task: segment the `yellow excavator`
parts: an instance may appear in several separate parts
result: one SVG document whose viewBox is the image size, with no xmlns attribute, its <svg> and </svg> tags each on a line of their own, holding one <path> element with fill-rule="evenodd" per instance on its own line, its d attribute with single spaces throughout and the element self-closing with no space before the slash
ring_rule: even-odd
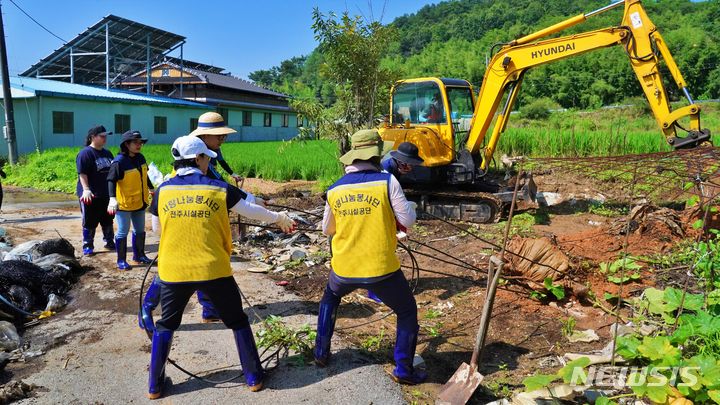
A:
<svg viewBox="0 0 720 405">
<path fill-rule="evenodd" d="M 411 142 L 417 146 L 425 164 L 399 179 L 404 185 L 411 185 L 409 195 L 420 200 L 421 208 L 436 215 L 482 223 L 496 221 L 502 213 L 503 206 L 512 198 L 512 191 L 484 179 L 500 137 L 506 128 L 511 109 L 520 89 L 524 75 L 530 68 L 611 46 L 620 46 L 624 48 L 653 113 L 669 144 L 676 148 L 690 148 L 711 140 L 710 130 L 700 128 L 700 108 L 693 100 L 682 76 L 661 34 L 651 21 L 639 0 L 620 0 L 600 9 L 573 17 L 531 34 L 502 45 L 489 62 L 477 99 L 470 83 L 461 79 L 425 77 L 397 81 L 391 91 L 390 113 L 379 130 L 384 140 L 394 142 L 395 149 L 401 142 Z M 547 37 L 622 5 L 624 9 L 622 23 L 618 26 L 553 38 Z M 672 111 L 659 69 L 661 58 L 689 104 Z M 525 181 L 520 198 L 534 200 L 536 189 L 530 175 Z M 493 121 L 495 121 L 491 134 L 487 135 Z M 690 120 L 682 125 L 680 120 Z"/>
</svg>

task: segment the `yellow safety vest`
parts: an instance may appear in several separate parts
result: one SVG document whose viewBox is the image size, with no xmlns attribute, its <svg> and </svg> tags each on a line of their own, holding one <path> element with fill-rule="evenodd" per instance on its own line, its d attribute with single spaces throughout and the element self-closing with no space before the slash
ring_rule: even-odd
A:
<svg viewBox="0 0 720 405">
<path fill-rule="evenodd" d="M 127 211 L 135 211 L 141 209 L 149 204 L 149 188 L 147 182 L 147 175 L 148 167 L 145 162 L 140 166 L 140 170 L 136 168 L 129 169 L 124 171 L 123 179 L 116 182 L 116 196 L 120 210 Z"/>
<path fill-rule="evenodd" d="M 182 282 L 205 281 L 231 276 L 230 255 L 232 251 L 232 242 L 230 230 L 227 203 L 227 189 L 213 184 L 173 185 L 171 179 L 164 183 L 158 191 L 158 211 L 162 232 L 158 255 L 158 270 L 160 279 L 167 282 Z"/>
<path fill-rule="evenodd" d="M 349 278 L 366 278 L 382 276 L 400 269 L 400 263 L 395 253 L 397 242 L 395 235 L 396 223 L 388 193 L 389 173 L 369 171 L 346 174 L 328 190 L 327 199 L 335 219 L 336 232 L 332 240 L 332 270 L 339 276 Z"/>
</svg>

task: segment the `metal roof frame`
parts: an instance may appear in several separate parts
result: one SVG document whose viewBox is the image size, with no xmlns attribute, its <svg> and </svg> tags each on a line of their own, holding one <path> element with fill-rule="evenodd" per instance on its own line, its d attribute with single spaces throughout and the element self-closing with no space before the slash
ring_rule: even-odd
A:
<svg viewBox="0 0 720 405">
<path fill-rule="evenodd" d="M 110 14 L 23 72 L 21 76 L 58 79 L 75 83 L 104 85 L 107 90 L 112 84 L 140 70 L 142 66 L 149 72 L 152 65 L 165 58 L 171 52 L 180 47 L 181 61 L 186 37 Z M 150 93 L 149 77 L 146 91 Z"/>
</svg>

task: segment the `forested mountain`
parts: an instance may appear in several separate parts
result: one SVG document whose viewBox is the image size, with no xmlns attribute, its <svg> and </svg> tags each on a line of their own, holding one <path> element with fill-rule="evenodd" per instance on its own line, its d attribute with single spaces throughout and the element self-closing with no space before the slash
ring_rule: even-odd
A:
<svg viewBox="0 0 720 405">
<path fill-rule="evenodd" d="M 608 4 L 607 0 L 518 0 L 508 1 L 486 0 L 456 0 L 425 6 L 415 13 L 396 18 L 390 25 L 396 29 L 396 39 L 383 60 L 383 65 L 394 71 L 398 78 L 426 76 L 454 77 L 467 79 L 477 87 L 481 84 L 486 62 L 493 44 L 507 42 L 576 15 L 589 12 Z M 621 47 L 612 47 L 536 68 L 528 73 L 523 83 L 519 105 L 546 96 L 565 108 L 588 108 L 622 102 L 629 98 L 642 95 L 640 86 L 630 67 L 627 56 Z M 698 99 L 720 99 L 720 0 L 693 2 L 686 0 L 643 1 L 648 14 L 666 40 L 694 97 Z M 334 87 L 321 75 L 323 58 L 317 50 L 307 56 L 300 56 L 282 62 L 280 66 L 251 73 L 249 78 L 260 84 L 300 98 L 314 97 L 327 105 L 334 103 Z M 622 7 L 594 17 L 562 33 L 566 34 L 619 25 L 622 18 Z M 675 98 L 680 97 L 668 73 L 664 69 L 667 88 Z"/>
</svg>

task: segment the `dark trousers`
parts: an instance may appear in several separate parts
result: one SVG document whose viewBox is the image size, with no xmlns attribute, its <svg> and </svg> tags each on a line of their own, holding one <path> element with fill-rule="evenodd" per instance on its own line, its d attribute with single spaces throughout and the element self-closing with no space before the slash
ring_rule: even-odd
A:
<svg viewBox="0 0 720 405">
<path fill-rule="evenodd" d="M 416 302 L 408 283 L 402 271 L 398 270 L 389 277 L 376 282 L 353 282 L 346 279 L 340 279 L 331 274 L 330 278 L 320 304 L 327 304 L 337 308 L 342 297 L 359 288 L 366 289 L 376 295 L 382 302 L 393 310 L 397 316 L 397 328 L 410 331 L 416 332 L 418 328 L 417 311 Z"/>
<path fill-rule="evenodd" d="M 242 329 L 250 326 L 247 315 L 243 311 L 239 287 L 232 276 L 208 281 L 180 283 L 167 283 L 160 280 L 160 301 L 162 309 L 162 317 L 156 324 L 156 331 L 175 331 L 180 326 L 184 310 L 191 296 L 197 291 L 201 291 L 213 304 L 220 318 L 228 329 L 235 330 Z"/>
<path fill-rule="evenodd" d="M 98 224 L 102 226 L 112 226 L 113 222 L 114 216 L 107 213 L 107 208 L 109 201 L 109 197 L 94 197 L 89 205 L 86 205 L 80 201 L 80 205 L 82 216 L 82 226 L 87 229 L 94 230 L 96 229 Z"/>
</svg>

